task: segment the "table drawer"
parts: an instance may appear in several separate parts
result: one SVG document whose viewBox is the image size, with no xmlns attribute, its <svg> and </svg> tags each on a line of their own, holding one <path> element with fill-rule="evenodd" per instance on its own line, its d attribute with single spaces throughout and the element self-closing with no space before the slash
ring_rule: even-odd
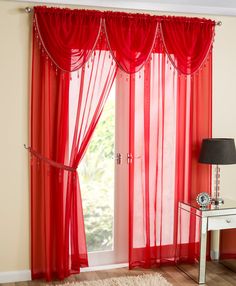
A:
<svg viewBox="0 0 236 286">
<path fill-rule="evenodd" d="M 230 215 L 226 216 L 210 217 L 208 219 L 208 230 L 214 230 L 227 229 L 236 228 L 236 215 Z"/>
</svg>

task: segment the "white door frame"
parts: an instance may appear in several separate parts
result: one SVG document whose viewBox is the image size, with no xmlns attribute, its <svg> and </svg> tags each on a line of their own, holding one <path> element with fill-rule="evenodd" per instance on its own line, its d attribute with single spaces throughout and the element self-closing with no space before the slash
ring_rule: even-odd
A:
<svg viewBox="0 0 236 286">
<path fill-rule="evenodd" d="M 129 81 L 124 72 L 119 71 L 118 70 L 116 84 L 115 124 L 115 143 L 114 170 L 115 174 L 114 217 L 114 249 L 112 250 L 92 252 L 88 253 L 90 267 L 123 263 L 128 263 L 128 205 L 129 201 L 128 186 L 128 181 L 129 167 L 127 163 L 127 158 L 129 142 L 129 101 L 128 90 Z M 121 153 L 121 164 L 117 164 L 116 159 L 116 154 Z"/>
</svg>

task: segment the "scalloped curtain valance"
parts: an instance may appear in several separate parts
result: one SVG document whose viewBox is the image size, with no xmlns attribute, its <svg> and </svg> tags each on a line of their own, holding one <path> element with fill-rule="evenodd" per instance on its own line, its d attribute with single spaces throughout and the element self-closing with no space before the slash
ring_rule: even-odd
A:
<svg viewBox="0 0 236 286">
<path fill-rule="evenodd" d="M 154 16 L 143 14 L 134 14 L 118 12 L 103 12 L 91 10 L 75 10 L 55 8 L 39 7 L 34 7 L 34 26 L 43 48 L 53 63 L 60 69 L 69 72 L 75 71 L 81 68 L 89 59 L 95 50 L 110 50 L 112 57 L 120 68 L 127 73 L 134 73 L 140 70 L 150 57 L 151 53 L 156 52 L 162 52 L 167 53 L 170 60 L 179 73 L 187 75 L 195 73 L 204 63 L 211 51 L 213 43 L 215 26 L 215 21 L 206 19 L 166 16 Z"/>
</svg>

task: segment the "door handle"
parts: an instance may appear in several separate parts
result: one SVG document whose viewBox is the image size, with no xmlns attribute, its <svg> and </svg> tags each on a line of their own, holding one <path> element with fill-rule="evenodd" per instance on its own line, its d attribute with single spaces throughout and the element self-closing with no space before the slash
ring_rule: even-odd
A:
<svg viewBox="0 0 236 286">
<path fill-rule="evenodd" d="M 117 165 L 120 165 L 122 162 L 122 157 L 121 153 L 117 153 L 116 156 L 116 161 Z"/>
</svg>

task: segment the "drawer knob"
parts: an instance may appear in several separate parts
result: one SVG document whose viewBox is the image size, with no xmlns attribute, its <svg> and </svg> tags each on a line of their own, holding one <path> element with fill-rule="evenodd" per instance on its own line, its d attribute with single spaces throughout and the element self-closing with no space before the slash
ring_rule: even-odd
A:
<svg viewBox="0 0 236 286">
<path fill-rule="evenodd" d="M 230 219 L 226 219 L 226 221 L 227 223 L 231 223 L 231 220 Z"/>
</svg>

